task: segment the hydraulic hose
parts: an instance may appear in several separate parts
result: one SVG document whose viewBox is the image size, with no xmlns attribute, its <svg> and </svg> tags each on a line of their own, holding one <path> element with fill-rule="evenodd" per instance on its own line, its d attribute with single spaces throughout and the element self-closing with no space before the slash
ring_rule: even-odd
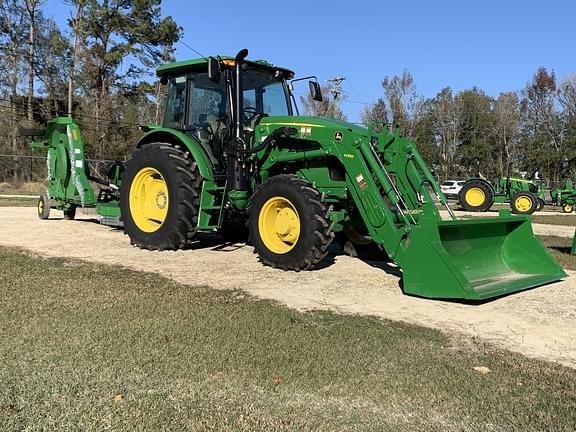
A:
<svg viewBox="0 0 576 432">
<path fill-rule="evenodd" d="M 261 144 L 256 147 L 252 149 L 247 149 L 243 150 L 244 155 L 251 155 L 259 152 L 263 150 L 275 140 L 283 136 L 293 136 L 297 134 L 298 130 L 294 128 L 286 127 L 282 127 L 275 130 L 263 140 Z"/>
</svg>

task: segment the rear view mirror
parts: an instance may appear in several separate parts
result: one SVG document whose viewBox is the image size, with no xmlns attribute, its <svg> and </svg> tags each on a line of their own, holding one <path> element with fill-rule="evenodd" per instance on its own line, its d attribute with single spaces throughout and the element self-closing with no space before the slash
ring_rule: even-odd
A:
<svg viewBox="0 0 576 432">
<path fill-rule="evenodd" d="M 309 81 L 310 95 L 312 100 L 320 102 L 324 101 L 323 100 L 321 89 L 319 83 L 316 81 Z"/>
<path fill-rule="evenodd" d="M 208 60 L 208 78 L 212 81 L 216 83 L 220 82 L 220 67 L 219 62 L 217 59 L 213 57 L 209 57 Z"/>
</svg>

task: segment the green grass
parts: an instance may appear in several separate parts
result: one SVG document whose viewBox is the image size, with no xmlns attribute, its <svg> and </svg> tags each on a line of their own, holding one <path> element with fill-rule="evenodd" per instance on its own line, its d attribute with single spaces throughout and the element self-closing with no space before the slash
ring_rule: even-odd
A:
<svg viewBox="0 0 576 432">
<path fill-rule="evenodd" d="M 571 255 L 572 241 L 574 239 L 570 238 L 551 236 L 537 236 L 540 241 L 545 245 L 554 257 L 563 268 L 571 270 L 576 270 L 576 256 Z"/>
<path fill-rule="evenodd" d="M 449 337 L 434 330 L 366 317 L 342 316 L 327 312 L 302 313 L 236 292 L 181 285 L 153 274 L 60 260 L 34 258 L 14 250 L 0 249 L 0 423 L 2 431 L 141 430 L 358 431 L 573 431 L 576 424 L 576 370 L 493 349 L 474 340 Z M 484 375 L 472 369 L 484 365 L 492 371 Z"/>
<path fill-rule="evenodd" d="M 6 198 L 0 197 L 0 207 L 35 207 L 37 202 L 37 198 L 31 199 L 33 198 Z"/>
<path fill-rule="evenodd" d="M 541 215 L 535 214 L 531 217 L 533 223 L 555 225 L 576 226 L 576 217 L 569 215 Z"/>
</svg>

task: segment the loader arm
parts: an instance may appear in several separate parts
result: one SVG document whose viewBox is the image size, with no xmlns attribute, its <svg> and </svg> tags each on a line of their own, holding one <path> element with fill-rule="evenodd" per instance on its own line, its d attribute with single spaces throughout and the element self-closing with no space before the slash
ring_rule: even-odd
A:
<svg viewBox="0 0 576 432">
<path fill-rule="evenodd" d="M 317 120 L 316 127 L 308 123 L 290 122 L 281 125 L 299 128 L 299 138 L 304 142 L 293 148 L 279 146 L 257 156 L 264 161 L 261 172 L 274 172 L 274 165 L 283 165 L 285 170 L 295 169 L 289 164 L 321 165 L 329 158 L 337 158 L 345 172 L 345 188 L 373 241 L 380 245 L 401 268 L 403 273 L 403 288 L 405 293 L 431 298 L 460 298 L 480 300 L 502 295 L 555 281 L 566 275 L 533 234 L 530 220 L 525 216 L 513 216 L 504 210 L 498 217 L 472 220 L 457 220 L 447 204 L 445 196 L 424 162 L 414 143 L 398 134 L 385 131 L 376 136 L 370 131 L 348 128 L 345 132 L 333 131 L 326 120 Z M 433 197 L 447 208 L 452 220 L 442 220 Z M 314 184 L 318 178 L 311 175 L 306 179 Z M 314 171 L 301 169 L 305 177 Z M 263 135 L 269 135 L 273 131 L 269 126 Z M 324 188 L 327 195 L 335 192 L 329 188 Z M 342 123 L 334 123 L 335 127 L 340 128 Z"/>
</svg>

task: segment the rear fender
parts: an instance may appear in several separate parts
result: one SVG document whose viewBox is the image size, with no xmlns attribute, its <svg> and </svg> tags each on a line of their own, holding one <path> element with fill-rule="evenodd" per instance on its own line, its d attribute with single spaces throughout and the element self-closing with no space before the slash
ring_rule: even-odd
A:
<svg viewBox="0 0 576 432">
<path fill-rule="evenodd" d="M 469 178 L 467 181 L 467 182 L 472 181 L 480 182 L 486 185 L 491 191 L 493 195 L 496 195 L 496 190 L 492 184 L 488 181 L 482 178 L 478 178 L 480 177 L 476 178 Z"/>
<path fill-rule="evenodd" d="M 197 164 L 201 175 L 205 180 L 214 181 L 214 169 L 207 154 L 196 141 L 184 133 L 173 129 L 165 128 L 154 128 L 145 134 L 140 140 L 137 145 L 137 149 L 148 143 L 159 142 L 169 143 L 173 145 L 180 145 L 189 151 Z"/>
</svg>

